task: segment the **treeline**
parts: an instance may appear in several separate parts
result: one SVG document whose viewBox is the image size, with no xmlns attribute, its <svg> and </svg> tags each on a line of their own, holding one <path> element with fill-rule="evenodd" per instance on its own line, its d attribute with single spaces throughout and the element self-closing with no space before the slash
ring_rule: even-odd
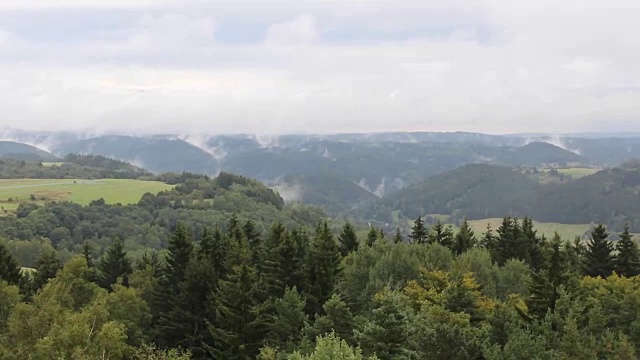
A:
<svg viewBox="0 0 640 360">
<path fill-rule="evenodd" d="M 465 225 L 456 233 L 438 226 L 428 230 L 418 218 L 408 239 L 372 229 L 366 239 L 358 239 L 350 223 L 335 238 L 324 221 L 311 234 L 303 229 L 288 230 L 278 221 L 262 236 L 252 223 L 230 217 L 225 229 L 204 227 L 198 235 L 179 223 L 170 239 L 166 259 L 149 255 L 133 263 L 116 237 L 104 255 L 96 260 L 89 247 L 62 267 L 53 254 L 42 256 L 34 273 L 20 272 L 7 250 L 0 246 L 0 294 L 0 345 L 2 358 L 17 358 L 202 359 L 411 359 L 635 359 L 640 341 L 640 277 L 640 252 L 627 230 L 614 246 L 604 226 L 595 227 L 587 244 L 540 237 L 529 220 L 505 219 L 499 228 L 477 236 Z"/>
<path fill-rule="evenodd" d="M 5 179 L 20 179 L 24 178 L 37 179 L 103 179 L 107 178 L 120 179 L 127 179 L 150 178 L 152 174 L 143 169 L 121 161 L 101 156 L 68 154 L 60 163 L 44 164 L 39 161 L 29 161 L 13 159 L 0 159 L 0 178 Z"/>
</svg>

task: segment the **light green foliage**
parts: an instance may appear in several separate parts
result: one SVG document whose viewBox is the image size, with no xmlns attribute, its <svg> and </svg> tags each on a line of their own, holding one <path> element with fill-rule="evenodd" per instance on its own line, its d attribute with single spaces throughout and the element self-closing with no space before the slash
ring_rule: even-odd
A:
<svg viewBox="0 0 640 360">
<path fill-rule="evenodd" d="M 318 338 L 315 350 L 309 355 L 305 356 L 299 353 L 295 353 L 289 356 L 286 360 L 367 360 L 377 360 L 373 357 L 367 358 L 362 355 L 362 351 L 358 348 L 355 349 L 348 345 L 346 341 L 342 340 L 334 334 L 331 334 L 327 336 Z"/>
</svg>

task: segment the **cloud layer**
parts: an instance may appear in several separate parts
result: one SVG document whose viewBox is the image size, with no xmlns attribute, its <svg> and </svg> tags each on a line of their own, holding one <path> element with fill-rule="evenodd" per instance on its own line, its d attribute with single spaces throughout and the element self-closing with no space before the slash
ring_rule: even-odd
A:
<svg viewBox="0 0 640 360">
<path fill-rule="evenodd" d="M 511 132 L 554 132 L 640 129 L 640 44 L 635 37 L 640 31 L 640 4 L 631 0 L 535 1 L 480 0 L 476 1 L 392 0 L 297 0 L 260 1 L 94 0 L 0 1 L 0 126 L 30 129 L 94 129 L 101 131 L 149 133 L 264 133 L 374 131 L 397 130 Z"/>
</svg>

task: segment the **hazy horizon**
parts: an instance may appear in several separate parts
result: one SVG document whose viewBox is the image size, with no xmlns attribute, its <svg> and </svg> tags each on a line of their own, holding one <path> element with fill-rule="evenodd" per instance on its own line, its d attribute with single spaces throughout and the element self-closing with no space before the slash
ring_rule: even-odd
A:
<svg viewBox="0 0 640 360">
<path fill-rule="evenodd" d="M 0 1 L 0 127 L 60 131 L 94 131 L 98 133 L 228 134 L 232 133 L 267 134 L 301 133 L 308 134 L 392 132 L 477 132 L 494 134 L 545 133 L 549 134 L 640 131 L 640 71 L 637 66 L 640 52 L 635 36 L 640 30 L 640 3 L 628 0 L 574 2 L 482 0 L 478 1 L 354 0 L 203 1 L 199 0 L 102 0 Z"/>
</svg>

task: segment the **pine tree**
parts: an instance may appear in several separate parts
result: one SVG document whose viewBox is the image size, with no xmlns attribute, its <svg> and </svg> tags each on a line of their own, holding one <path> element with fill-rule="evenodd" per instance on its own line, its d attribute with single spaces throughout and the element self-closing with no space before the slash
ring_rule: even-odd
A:
<svg viewBox="0 0 640 360">
<path fill-rule="evenodd" d="M 183 317 L 187 304 L 183 304 L 183 294 L 181 290 L 187 269 L 193 254 L 193 244 L 191 236 L 182 223 L 178 223 L 175 231 L 168 244 L 168 253 L 162 275 L 156 284 L 152 309 L 154 316 L 154 337 L 157 344 L 164 347 L 173 347 L 185 339 Z"/>
<path fill-rule="evenodd" d="M 496 239 L 494 233 L 493 235 L 493 230 L 490 224 L 488 224 L 485 232 L 482 237 L 478 242 L 477 247 L 489 250 L 492 254 L 493 253 L 495 246 Z"/>
<path fill-rule="evenodd" d="M 372 355 L 375 354 L 380 360 L 389 360 L 399 358 L 406 350 L 409 335 L 405 310 L 406 306 L 403 302 L 401 295 L 387 291 L 376 296 L 371 316 L 365 325 L 362 331 L 356 331 L 356 337 L 365 350 Z"/>
<path fill-rule="evenodd" d="M 498 235 L 494 242 L 492 254 L 493 260 L 500 265 L 504 265 L 508 259 L 515 259 L 522 260 L 528 263 L 529 261 L 529 249 L 528 242 L 523 233 L 522 228 L 518 220 L 506 217 L 497 231 Z"/>
<path fill-rule="evenodd" d="M 291 352 L 300 342 L 302 338 L 302 329 L 307 325 L 308 317 L 304 311 L 305 306 L 305 302 L 298 292 L 296 288 L 286 288 L 283 297 L 275 300 L 275 312 L 268 326 L 268 335 L 267 340 L 268 344 L 284 352 Z"/>
<path fill-rule="evenodd" d="M 85 259 L 87 266 L 91 272 L 90 279 L 92 282 L 96 283 L 98 282 L 94 259 L 93 258 L 93 250 L 91 246 L 88 241 L 85 241 L 82 248 L 82 254 Z"/>
<path fill-rule="evenodd" d="M 192 236 L 182 223 L 178 223 L 173 235 L 169 241 L 168 248 L 168 254 L 165 267 L 165 275 L 169 284 L 173 287 L 177 286 L 184 278 L 184 273 L 192 255 L 193 249 L 193 241 Z"/>
<path fill-rule="evenodd" d="M 345 340 L 351 344 L 355 344 L 354 333 L 353 329 L 357 326 L 355 319 L 347 304 L 343 301 L 339 295 L 333 294 L 325 303 L 323 306 L 324 315 L 318 316 L 312 326 L 308 326 L 305 330 L 305 335 L 308 340 L 313 341 L 319 336 L 327 335 L 334 332 L 341 338 Z"/>
<path fill-rule="evenodd" d="M 92 256 L 93 251 L 91 246 L 88 241 L 85 241 L 82 248 L 82 254 L 86 261 L 87 265 L 89 268 L 93 268 L 95 264 L 94 265 L 93 254 Z"/>
<path fill-rule="evenodd" d="M 439 244 L 449 248 L 451 248 L 453 241 L 453 230 L 449 227 L 445 228 L 443 224 L 439 220 L 432 228 L 428 235 L 428 242 L 434 244 Z"/>
<path fill-rule="evenodd" d="M 427 240 L 428 233 L 423 221 L 420 215 L 416 220 L 412 229 L 410 236 L 412 243 L 417 244 L 425 244 Z"/>
<path fill-rule="evenodd" d="M 5 281 L 11 285 L 19 285 L 21 276 L 20 272 L 20 268 L 12 254 L 8 250 L 4 244 L 5 243 L 0 242 L 0 280 Z"/>
<path fill-rule="evenodd" d="M 371 247 L 375 244 L 378 239 L 378 233 L 374 227 L 370 227 L 370 230 L 367 237 L 366 245 L 370 247 Z"/>
<path fill-rule="evenodd" d="M 261 241 L 260 236 L 260 234 L 256 231 L 254 223 L 250 220 L 247 220 L 244 225 L 243 228 L 243 233 L 247 239 L 250 250 L 258 247 Z"/>
<path fill-rule="evenodd" d="M 468 222 L 465 219 L 463 223 L 455 237 L 451 248 L 455 255 L 459 255 L 467 251 L 475 245 L 476 241 L 474 232 L 471 229 Z"/>
<path fill-rule="evenodd" d="M 338 237 L 338 241 L 340 244 L 340 253 L 343 256 L 347 256 L 350 252 L 354 251 L 358 251 L 358 238 L 354 229 L 350 222 L 347 221 L 344 225 Z"/>
<path fill-rule="evenodd" d="M 262 332 L 255 323 L 257 319 L 256 307 L 260 304 L 258 297 L 258 275 L 256 269 L 252 266 L 250 253 L 246 240 L 242 240 L 239 246 L 235 247 L 235 257 L 239 260 L 238 264 L 232 266 L 231 271 L 225 279 L 220 280 L 218 290 L 212 299 L 213 304 L 210 308 L 215 309 L 215 321 L 208 324 L 209 331 L 213 340 L 213 345 L 210 350 L 215 358 L 235 360 L 253 359 L 257 356 L 261 340 L 260 336 Z"/>
<path fill-rule="evenodd" d="M 106 253 L 100 260 L 97 267 L 98 282 L 100 286 L 106 289 L 111 289 L 111 286 L 117 282 L 119 278 L 122 278 L 122 283 L 124 286 L 128 286 L 128 277 L 133 271 L 131 261 L 127 258 L 127 254 L 124 250 L 124 244 L 120 238 L 116 237 L 111 246 L 107 249 Z"/>
<path fill-rule="evenodd" d="M 327 222 L 325 221 L 317 227 L 307 258 L 307 286 L 305 294 L 307 298 L 307 306 L 308 314 L 313 316 L 322 312 L 322 305 L 330 296 L 336 283 L 339 270 L 340 255 L 338 246 L 332 235 Z"/>
<path fill-rule="evenodd" d="M 353 251 L 357 251 L 359 245 L 357 237 L 354 228 L 348 221 L 343 227 L 341 232 L 339 235 L 338 239 L 340 246 L 340 252 L 343 257 L 347 255 Z"/>
<path fill-rule="evenodd" d="M 543 244 L 545 241 L 544 237 L 538 236 L 537 232 L 534 228 L 532 219 L 525 217 L 522 221 L 521 229 L 522 243 L 526 247 L 527 251 L 524 259 L 534 271 L 539 271 L 544 265 L 545 261 L 543 251 Z"/>
<path fill-rule="evenodd" d="M 537 272 L 532 270 L 532 278 L 530 286 L 530 295 L 527 301 L 527 305 L 530 314 L 542 319 L 549 310 L 553 312 L 555 309 L 556 301 L 560 298 L 559 287 L 567 284 L 570 274 L 569 263 L 566 255 L 562 250 L 562 241 L 558 233 L 556 233 L 550 244 L 551 250 L 548 267 Z"/>
<path fill-rule="evenodd" d="M 398 244 L 404 242 L 404 240 L 400 231 L 400 230 L 399 226 L 396 230 L 396 231 L 395 235 L 393 239 L 393 243 Z"/>
<path fill-rule="evenodd" d="M 618 274 L 627 277 L 632 277 L 640 274 L 640 250 L 636 242 L 632 240 L 628 225 L 625 225 L 623 233 L 620 234 L 620 239 L 616 244 L 617 254 L 615 260 L 615 269 Z"/>
<path fill-rule="evenodd" d="M 615 267 L 615 261 L 613 253 L 614 247 L 611 241 L 608 240 L 609 234 L 603 225 L 598 225 L 591 233 L 591 238 L 587 245 L 584 261 L 584 271 L 585 275 L 593 277 L 599 277 L 606 278 L 612 273 Z"/>
<path fill-rule="evenodd" d="M 50 250 L 44 252 L 41 257 L 38 261 L 36 267 L 36 271 L 34 277 L 34 290 L 39 290 L 46 284 L 48 280 L 55 277 L 58 271 L 62 268 L 62 264 L 57 255 L 54 251 Z"/>
</svg>

